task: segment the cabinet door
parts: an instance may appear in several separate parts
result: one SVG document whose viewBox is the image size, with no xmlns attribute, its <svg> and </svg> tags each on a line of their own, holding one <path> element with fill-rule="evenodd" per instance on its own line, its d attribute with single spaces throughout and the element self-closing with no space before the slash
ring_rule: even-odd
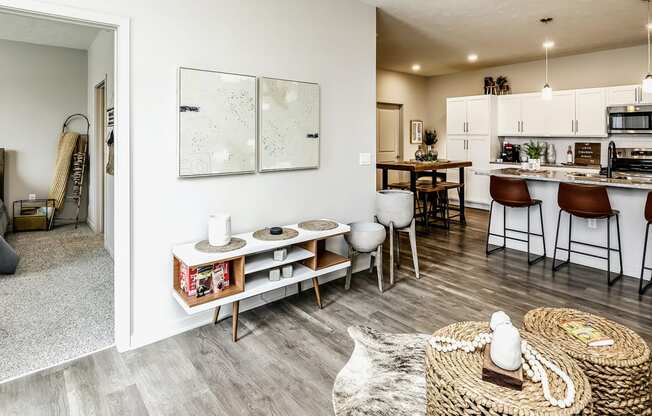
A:
<svg viewBox="0 0 652 416">
<path fill-rule="evenodd" d="M 587 137 L 607 137 L 606 120 L 606 110 L 605 89 L 583 89 L 576 91 L 576 135 Z"/>
<path fill-rule="evenodd" d="M 504 136 L 511 137 L 520 135 L 521 107 L 521 96 L 502 96 L 498 98 L 498 136 Z"/>
<path fill-rule="evenodd" d="M 462 137 L 454 138 L 449 137 L 447 141 L 447 152 L 446 159 L 454 161 L 459 161 L 468 160 L 467 143 L 466 137 Z M 447 180 L 455 182 L 459 181 L 459 169 L 451 169 L 447 171 Z"/>
<path fill-rule="evenodd" d="M 466 135 L 467 110 L 465 99 L 461 98 L 447 99 L 447 135 Z"/>
<path fill-rule="evenodd" d="M 634 104 L 638 102 L 639 90 L 640 85 L 629 85 L 625 86 L 611 87 L 607 89 L 607 102 L 609 106 L 614 106 L 623 105 Z"/>
<path fill-rule="evenodd" d="M 529 94 L 522 96 L 521 102 L 521 135 L 526 136 L 542 136 L 546 135 L 545 122 L 545 112 L 547 103 L 542 99 L 541 94 Z"/>
<path fill-rule="evenodd" d="M 567 137 L 575 135 L 575 91 L 562 91 L 558 92 L 553 92 L 553 99 L 547 103 L 546 110 L 546 130 L 548 136 L 556 136 Z"/>
<path fill-rule="evenodd" d="M 639 103 L 642 104 L 652 104 L 652 93 L 647 93 L 643 91 L 641 86 L 638 86 L 639 90 Z"/>
<path fill-rule="evenodd" d="M 470 135 L 489 135 L 491 131 L 490 108 L 490 103 L 488 95 L 483 97 L 476 97 L 467 99 L 466 103 L 467 125 L 467 133 Z"/>
<path fill-rule="evenodd" d="M 466 173 L 465 196 L 467 201 L 478 203 L 487 204 L 490 202 L 489 188 L 489 177 L 484 175 L 476 175 L 475 171 L 485 171 L 490 169 L 490 140 L 489 136 L 470 136 L 467 142 L 468 159 L 472 162 L 473 166 L 466 169 Z"/>
</svg>

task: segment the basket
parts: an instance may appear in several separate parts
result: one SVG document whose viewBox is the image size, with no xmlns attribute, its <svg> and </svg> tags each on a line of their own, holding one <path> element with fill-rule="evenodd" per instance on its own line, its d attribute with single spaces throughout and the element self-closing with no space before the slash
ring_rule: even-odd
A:
<svg viewBox="0 0 652 416">
<path fill-rule="evenodd" d="M 525 378 L 522 391 L 503 388 L 491 383 L 482 381 L 483 351 L 479 350 L 469 353 L 461 351 L 447 352 L 440 352 L 428 345 L 426 352 L 426 407 L 428 416 L 481 415 L 548 416 L 592 415 L 591 398 L 591 388 L 587 378 L 576 363 L 564 353 L 546 344 L 545 340 L 522 331 L 521 336 L 543 355 L 555 362 L 559 367 L 569 375 L 575 384 L 576 394 L 575 402 L 567 408 L 554 407 L 544 399 L 541 383 L 535 383 Z M 452 337 L 456 339 L 470 341 L 480 332 L 490 332 L 489 323 L 479 322 L 464 322 L 451 325 L 437 331 L 434 335 Z M 547 369 L 550 385 L 550 390 L 554 397 L 564 397 L 566 384 Z"/>
<path fill-rule="evenodd" d="M 631 330 L 621 325 L 598 316 L 571 309 L 541 308 L 529 311 L 524 318 L 524 329 L 534 333 L 552 342 L 574 359 L 587 375 L 592 387 L 595 413 L 599 415 L 628 415 L 645 416 L 652 415 L 652 393 L 650 349 L 641 337 Z M 614 345 L 607 347 L 591 347 L 573 337 L 558 325 L 562 320 L 578 320 L 588 322 L 607 336 L 614 340 Z"/>
</svg>

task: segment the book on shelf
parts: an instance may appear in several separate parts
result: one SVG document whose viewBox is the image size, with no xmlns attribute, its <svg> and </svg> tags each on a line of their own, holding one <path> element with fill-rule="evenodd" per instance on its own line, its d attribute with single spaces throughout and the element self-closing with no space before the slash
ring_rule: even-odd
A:
<svg viewBox="0 0 652 416">
<path fill-rule="evenodd" d="M 589 322 L 580 320 L 565 320 L 560 322 L 559 326 L 567 333 L 588 346 L 593 347 L 606 347 L 614 344 L 614 340 L 607 336 L 601 331 Z"/>
<path fill-rule="evenodd" d="M 218 293 L 230 287 L 230 269 L 229 262 L 217 263 L 196 267 L 192 266 L 188 266 L 182 261 L 179 268 L 179 286 L 185 295 L 191 297 L 202 297 L 212 293 Z"/>
</svg>

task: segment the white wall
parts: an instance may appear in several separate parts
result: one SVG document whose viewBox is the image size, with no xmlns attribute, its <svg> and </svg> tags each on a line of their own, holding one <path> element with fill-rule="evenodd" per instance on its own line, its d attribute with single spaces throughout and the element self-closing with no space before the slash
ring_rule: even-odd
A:
<svg viewBox="0 0 652 416">
<path fill-rule="evenodd" d="M 62 125 L 67 116 L 76 113 L 86 113 L 87 100 L 86 89 L 87 78 L 86 51 L 73 49 L 44 46 L 12 41 L 0 40 L 0 128 L 2 132 L 1 146 L 6 148 L 5 199 L 10 215 L 12 202 L 21 199 L 27 199 L 29 193 L 34 193 L 40 198 L 47 197 L 53 175 L 57 152 L 58 140 Z M 74 122 L 71 126 L 73 130 L 85 129 L 85 123 Z"/>
<path fill-rule="evenodd" d="M 272 224 L 281 224 L 309 218 L 330 217 L 345 222 L 372 218 L 374 195 L 374 167 L 358 165 L 358 153 L 375 151 L 375 8 L 351 0 L 297 0 L 243 1 L 205 0 L 189 2 L 166 0 L 153 3 L 143 0 L 119 0 L 108 3 L 100 0 L 61 0 L 67 5 L 131 17 L 132 201 L 133 345 L 138 346 L 210 321 L 210 314 L 188 317 L 171 297 L 172 267 L 171 248 L 173 244 L 206 237 L 206 218 L 210 211 L 226 211 L 232 214 L 234 232 L 241 232 Z M 239 73 L 316 82 L 321 85 L 321 168 L 317 170 L 181 180 L 176 176 L 177 108 L 177 70 L 180 65 Z"/>
<path fill-rule="evenodd" d="M 102 200 L 98 192 L 98 179 L 102 177 L 97 175 L 99 169 L 104 177 L 104 201 L 103 205 L 104 215 L 104 222 L 103 226 L 105 246 L 109 253 L 113 256 L 113 244 L 114 210 L 113 206 L 114 198 L 113 175 L 106 174 L 105 166 L 102 162 L 102 153 L 103 149 L 98 146 L 98 139 L 95 135 L 96 130 L 95 87 L 106 78 L 106 108 L 113 107 L 114 87 L 114 31 L 100 31 L 88 50 L 88 114 L 91 124 L 90 144 L 89 149 L 92 174 L 89 175 L 89 209 L 88 222 L 95 230 L 98 223 L 97 215 L 98 211 L 97 202 Z"/>
</svg>

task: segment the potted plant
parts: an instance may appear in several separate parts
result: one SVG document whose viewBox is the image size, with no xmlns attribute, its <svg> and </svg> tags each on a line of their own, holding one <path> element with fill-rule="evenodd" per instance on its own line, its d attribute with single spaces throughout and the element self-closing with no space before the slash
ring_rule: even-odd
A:
<svg viewBox="0 0 652 416">
<path fill-rule="evenodd" d="M 524 145 L 528 156 L 529 165 L 531 169 L 536 170 L 540 169 L 541 165 L 541 157 L 544 151 L 544 145 L 534 141 L 530 140 L 530 142 Z"/>
<path fill-rule="evenodd" d="M 425 130 L 424 135 L 424 143 L 427 147 L 426 158 L 431 161 L 437 160 L 438 154 L 434 147 L 438 140 L 436 130 Z"/>
</svg>

